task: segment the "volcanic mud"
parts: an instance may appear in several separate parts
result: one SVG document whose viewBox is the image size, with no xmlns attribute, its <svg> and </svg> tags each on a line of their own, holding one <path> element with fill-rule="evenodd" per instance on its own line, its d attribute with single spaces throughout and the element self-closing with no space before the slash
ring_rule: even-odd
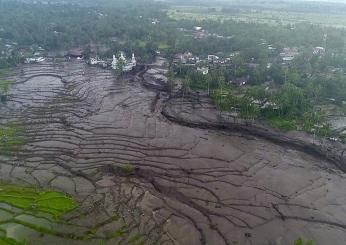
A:
<svg viewBox="0 0 346 245">
<path fill-rule="evenodd" d="M 206 95 L 201 95 L 197 93 L 191 93 L 186 96 L 171 96 L 166 100 L 162 110 L 162 114 L 171 121 L 187 126 L 208 129 L 217 129 L 240 132 L 250 135 L 258 136 L 280 144 L 302 150 L 307 153 L 310 153 L 329 160 L 337 166 L 341 171 L 346 172 L 346 145 L 331 138 L 328 139 L 309 134 L 302 131 L 293 131 L 285 132 L 275 128 L 267 122 L 263 120 L 244 119 L 233 113 L 219 111 L 213 103 L 210 97 Z"/>
<path fill-rule="evenodd" d="M 0 107 L 0 122 L 2 126 L 10 122 L 18 122 L 25 128 L 17 133 L 26 140 L 23 146 L 0 158 L 0 176 L 2 181 L 54 189 L 71 194 L 81 205 L 63 217 L 64 222 L 51 226 L 55 233 L 24 224 L 26 237 L 34 244 L 213 244 L 291 244 L 299 237 L 315 240 L 319 244 L 343 244 L 346 239 L 346 175 L 328 161 L 296 149 L 257 137 L 219 130 L 191 128 L 167 120 L 161 113 L 160 99 L 156 93 L 131 80 L 116 79 L 110 71 L 91 67 L 77 61 L 62 63 L 46 63 L 22 66 L 11 78 L 16 81 L 9 92 L 8 102 Z"/>
</svg>

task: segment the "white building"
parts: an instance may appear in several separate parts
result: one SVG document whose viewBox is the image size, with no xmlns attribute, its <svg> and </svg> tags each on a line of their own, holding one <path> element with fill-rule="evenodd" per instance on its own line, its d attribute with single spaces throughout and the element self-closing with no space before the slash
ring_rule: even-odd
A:
<svg viewBox="0 0 346 245">
<path fill-rule="evenodd" d="M 98 64 L 98 60 L 95 58 L 90 58 L 90 63 L 91 65 L 95 65 Z"/>
<path fill-rule="evenodd" d="M 119 68 L 119 62 L 121 62 L 123 64 L 122 71 L 127 72 L 131 71 L 135 66 L 136 68 L 137 62 L 134 54 L 132 54 L 132 56 L 131 60 L 127 60 L 125 54 L 122 52 L 120 52 L 120 55 L 118 59 L 115 55 L 113 55 L 112 68 L 113 69 L 115 70 Z"/>
<path fill-rule="evenodd" d="M 104 68 L 108 67 L 107 66 L 107 62 L 103 60 L 96 57 L 97 58 L 90 58 L 89 63 L 91 65 L 98 65 L 103 67 Z"/>
<path fill-rule="evenodd" d="M 208 55 L 208 61 L 211 62 L 216 62 L 221 58 L 215 55 Z"/>
<path fill-rule="evenodd" d="M 197 70 L 198 71 L 202 73 L 203 75 L 207 75 L 209 72 L 209 68 L 207 67 L 200 67 L 202 68 L 198 67 Z"/>
<path fill-rule="evenodd" d="M 315 55 L 320 54 L 324 54 L 325 52 L 325 48 L 323 47 L 314 47 L 313 50 L 313 54 Z"/>
<path fill-rule="evenodd" d="M 111 65 L 113 70 L 116 70 L 118 65 L 118 60 L 115 55 L 113 55 L 113 59 Z"/>
<path fill-rule="evenodd" d="M 40 63 L 46 60 L 45 59 L 44 57 L 37 57 L 35 58 L 26 58 L 25 63 L 29 64 L 32 63 Z"/>
</svg>

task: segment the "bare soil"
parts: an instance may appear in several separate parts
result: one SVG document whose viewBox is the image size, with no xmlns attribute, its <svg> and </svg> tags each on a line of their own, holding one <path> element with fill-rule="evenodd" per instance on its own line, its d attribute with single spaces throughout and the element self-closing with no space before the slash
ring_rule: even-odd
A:
<svg viewBox="0 0 346 245">
<path fill-rule="evenodd" d="M 171 122 L 161 114 L 160 100 L 156 93 L 131 80 L 116 79 L 111 71 L 94 68 L 78 62 L 56 63 L 48 63 L 24 66 L 12 77 L 16 82 L 10 91 L 8 104 L 0 107 L 0 124 L 10 121 L 20 121 L 25 127 L 26 144 L 18 151 L 13 152 L 11 157 L 0 157 L 0 177 L 3 181 L 54 188 L 73 195 L 80 203 L 80 207 L 65 217 L 70 226 L 56 227 L 62 233 L 66 230 L 76 236 L 31 235 L 36 244 L 99 244 L 102 240 L 107 244 L 220 244 L 292 244 L 299 236 L 314 240 L 319 244 L 346 244 L 346 175 L 326 160 L 293 148 L 239 132 L 228 132 L 220 130 L 191 128 Z"/>
</svg>

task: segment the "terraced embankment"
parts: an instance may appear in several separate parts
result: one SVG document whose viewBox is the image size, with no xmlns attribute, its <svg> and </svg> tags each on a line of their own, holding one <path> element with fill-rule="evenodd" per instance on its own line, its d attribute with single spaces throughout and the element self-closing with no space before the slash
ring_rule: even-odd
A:
<svg viewBox="0 0 346 245">
<path fill-rule="evenodd" d="M 0 125 L 16 122 L 24 126 L 24 130 L 18 131 L 18 137 L 25 138 L 23 145 L 0 158 L 0 180 L 60 190 L 72 195 L 80 203 L 79 207 L 63 217 L 63 225 L 50 225 L 50 232 L 40 228 L 40 223 L 31 220 L 36 226 L 27 225 L 28 237 L 36 244 L 82 244 L 275 244 L 291 244 L 300 236 L 318 241 L 318 244 L 344 244 L 346 237 L 346 205 L 345 174 L 335 169 L 330 163 L 302 152 L 272 143 L 263 139 L 235 133 L 191 128 L 172 123 L 162 116 L 159 106 L 153 109 L 153 102 L 158 101 L 156 93 L 148 90 L 136 82 L 116 80 L 110 71 L 93 68 L 77 62 L 55 64 L 49 63 L 24 66 L 12 77 L 16 82 L 9 92 L 7 104 L 0 107 Z M 7 236 L 13 236 L 13 232 L 8 232 Z"/>
</svg>

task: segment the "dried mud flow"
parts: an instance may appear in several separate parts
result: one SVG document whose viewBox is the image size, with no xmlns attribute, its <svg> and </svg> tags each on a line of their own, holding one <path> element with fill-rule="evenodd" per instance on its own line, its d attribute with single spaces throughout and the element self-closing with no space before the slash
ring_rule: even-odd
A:
<svg viewBox="0 0 346 245">
<path fill-rule="evenodd" d="M 0 121 L 2 125 L 12 121 L 20 122 L 26 129 L 21 133 L 27 141 L 19 151 L 14 151 L 8 156 L 0 158 L 0 177 L 2 181 L 48 187 L 69 193 L 80 203 L 80 207 L 63 217 L 66 222 L 52 228 L 58 232 L 47 234 L 33 230 L 26 235 L 35 244 L 205 244 L 292 244 L 299 236 L 317 241 L 317 244 L 346 244 L 346 175 L 327 162 L 300 151 L 276 144 L 260 138 L 235 133 L 191 128 L 170 122 L 161 114 L 162 102 L 154 92 L 131 80 L 116 80 L 110 71 L 93 68 L 79 62 L 55 63 L 22 66 L 12 78 L 16 81 L 9 92 L 9 100 L 6 105 L 0 107 Z"/>
</svg>

